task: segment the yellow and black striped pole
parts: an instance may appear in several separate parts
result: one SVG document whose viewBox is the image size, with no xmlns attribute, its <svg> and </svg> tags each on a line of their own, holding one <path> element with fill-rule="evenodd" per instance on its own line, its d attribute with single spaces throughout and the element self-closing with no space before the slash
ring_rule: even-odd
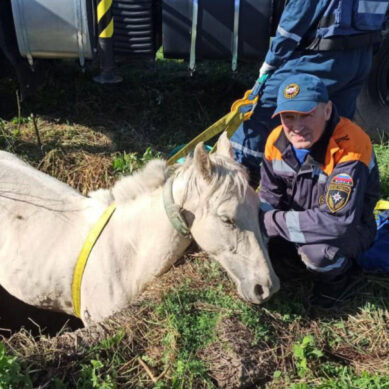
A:
<svg viewBox="0 0 389 389">
<path fill-rule="evenodd" d="M 100 63 L 100 74 L 94 78 L 94 81 L 104 84 L 105 83 L 120 83 L 123 79 L 118 73 L 114 61 L 113 44 L 114 22 L 112 10 L 112 6 L 113 0 L 98 0 L 97 5 L 97 20 L 98 44 Z"/>
</svg>

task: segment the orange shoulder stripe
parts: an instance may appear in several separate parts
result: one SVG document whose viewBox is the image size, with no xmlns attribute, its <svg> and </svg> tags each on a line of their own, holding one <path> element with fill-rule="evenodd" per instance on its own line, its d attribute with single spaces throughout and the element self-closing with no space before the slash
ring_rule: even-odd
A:
<svg viewBox="0 0 389 389">
<path fill-rule="evenodd" d="M 280 160 L 282 159 L 282 155 L 281 153 L 274 145 L 283 130 L 281 125 L 280 125 L 273 130 L 268 137 L 266 142 L 264 155 L 267 160 L 273 160 L 275 159 Z"/>
<path fill-rule="evenodd" d="M 331 174 L 333 169 L 337 164 L 352 161 L 359 161 L 363 163 L 368 167 L 371 159 L 373 146 L 369 137 L 361 128 L 350 120 L 342 117 L 334 132 L 330 140 L 325 159 L 324 171 L 329 175 Z"/>
</svg>

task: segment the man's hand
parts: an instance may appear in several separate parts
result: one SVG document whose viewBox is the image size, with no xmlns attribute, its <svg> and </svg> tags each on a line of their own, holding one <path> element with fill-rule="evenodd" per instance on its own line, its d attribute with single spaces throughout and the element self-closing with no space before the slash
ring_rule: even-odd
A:
<svg viewBox="0 0 389 389">
<path fill-rule="evenodd" d="M 274 69 L 275 71 L 275 67 L 270 65 L 265 62 L 264 61 L 259 71 L 259 78 L 260 80 L 266 76 L 265 80 Z"/>
</svg>

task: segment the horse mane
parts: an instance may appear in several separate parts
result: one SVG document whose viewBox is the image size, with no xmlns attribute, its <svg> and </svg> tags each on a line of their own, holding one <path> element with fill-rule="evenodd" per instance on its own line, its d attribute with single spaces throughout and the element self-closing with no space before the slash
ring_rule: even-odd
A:
<svg viewBox="0 0 389 389">
<path fill-rule="evenodd" d="M 175 177 L 185 174 L 188 178 L 188 183 L 186 187 L 186 192 L 184 196 L 186 198 L 194 192 L 204 200 L 208 200 L 212 195 L 216 201 L 218 197 L 228 197 L 233 188 L 237 188 L 240 196 L 244 198 L 248 185 L 247 173 L 242 165 L 230 158 L 215 154 L 211 155 L 212 167 L 211 174 L 207 182 L 206 189 L 199 183 L 203 178 L 193 162 L 193 157 L 187 157 L 185 163 L 175 165 L 174 174 Z M 117 204 L 123 204 L 133 200 L 145 193 L 155 190 L 163 185 L 167 180 L 169 176 L 169 167 L 166 161 L 159 159 L 155 159 L 147 163 L 143 168 L 132 175 L 123 177 L 110 189 L 100 189 L 89 193 L 88 196 L 98 200 L 107 206 L 114 201 Z"/>
<path fill-rule="evenodd" d="M 108 205 L 113 202 L 120 204 L 127 203 L 132 200 L 145 193 L 150 192 L 162 186 L 166 181 L 168 177 L 168 167 L 166 161 L 160 159 L 156 159 L 150 161 L 141 169 L 131 175 L 122 177 L 119 181 L 117 181 L 111 189 L 101 189 L 89 193 L 88 196 L 96 199 L 106 205 Z"/>
</svg>

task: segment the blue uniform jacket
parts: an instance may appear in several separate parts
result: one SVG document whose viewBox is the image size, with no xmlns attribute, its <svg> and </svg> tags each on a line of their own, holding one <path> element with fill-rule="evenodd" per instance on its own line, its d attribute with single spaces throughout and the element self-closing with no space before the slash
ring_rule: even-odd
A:
<svg viewBox="0 0 389 389">
<path fill-rule="evenodd" d="M 389 5 L 389 0 L 381 0 L 377 1 L 367 0 L 290 0 L 287 4 L 282 14 L 275 37 L 272 41 L 270 48 L 264 61 L 272 67 L 277 68 L 290 59 L 293 53 L 299 45 L 302 49 L 316 37 L 323 38 L 327 38 L 368 33 L 381 30 L 386 17 L 386 13 Z"/>
<path fill-rule="evenodd" d="M 343 255 L 355 258 L 370 246 L 374 239 L 376 227 L 373 211 L 379 196 L 379 176 L 372 145 L 368 136 L 363 130 L 346 118 L 341 118 L 334 112 L 321 139 L 316 143 L 302 165 L 297 160 L 291 145 L 284 134 L 281 126 L 277 127 L 269 136 L 265 149 L 265 154 L 261 170 L 261 188 L 260 192 L 261 208 L 266 211 L 263 220 L 269 237 L 279 236 L 298 245 L 306 245 L 323 243 L 341 250 Z"/>
<path fill-rule="evenodd" d="M 313 39 L 318 21 L 327 7 L 328 0 L 290 0 L 283 11 L 275 36 L 272 40 L 271 44 L 265 59 L 266 63 L 275 68 L 279 67 L 284 63 L 289 60 L 296 49 L 303 39 L 306 39 L 308 34 Z"/>
</svg>

